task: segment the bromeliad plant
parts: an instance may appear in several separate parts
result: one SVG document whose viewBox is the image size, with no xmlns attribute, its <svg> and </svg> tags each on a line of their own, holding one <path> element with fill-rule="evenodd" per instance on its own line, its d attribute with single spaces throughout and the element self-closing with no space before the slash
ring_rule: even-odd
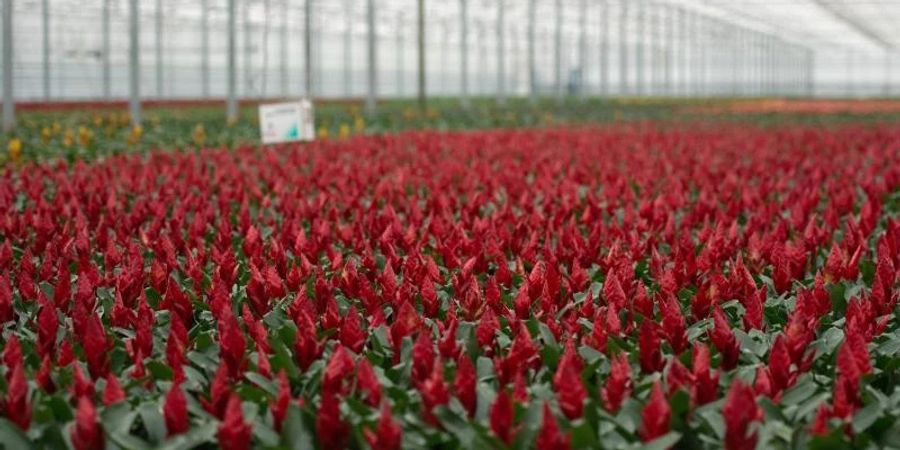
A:
<svg viewBox="0 0 900 450">
<path fill-rule="evenodd" d="M 895 388 L 900 362 L 900 331 L 895 320 L 900 262 L 900 130 L 895 127 L 783 128 L 775 130 L 694 126 L 668 130 L 640 127 L 453 133 L 416 132 L 283 147 L 116 156 L 90 164 L 61 162 L 4 170 L 0 187 L 0 321 L 3 325 L 0 440 L 6 448 L 142 449 L 351 448 L 685 448 L 883 448 L 900 443 L 900 393 Z"/>
</svg>

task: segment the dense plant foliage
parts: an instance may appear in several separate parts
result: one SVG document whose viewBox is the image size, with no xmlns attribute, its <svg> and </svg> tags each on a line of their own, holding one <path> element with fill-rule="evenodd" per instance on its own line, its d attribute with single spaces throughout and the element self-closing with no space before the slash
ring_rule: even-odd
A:
<svg viewBox="0 0 900 450">
<path fill-rule="evenodd" d="M 413 132 L 278 147 L 112 156 L 92 163 L 58 161 L 5 169 L 0 178 L 0 321 L 2 328 L 0 440 L 7 448 L 143 449 L 148 448 L 535 448 L 763 448 L 886 447 L 900 442 L 900 392 L 895 389 L 900 363 L 900 331 L 896 318 L 900 256 L 900 127 L 847 126 L 833 130 L 794 126 L 765 131 L 751 126 L 696 126 L 662 130 L 647 126 L 451 133 Z"/>
</svg>

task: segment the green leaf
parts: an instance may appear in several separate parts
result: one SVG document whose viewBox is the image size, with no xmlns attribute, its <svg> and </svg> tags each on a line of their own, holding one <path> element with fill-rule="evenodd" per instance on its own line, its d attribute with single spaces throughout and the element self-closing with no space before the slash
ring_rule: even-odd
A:
<svg viewBox="0 0 900 450">
<path fill-rule="evenodd" d="M 101 421 L 104 429 L 110 432 L 119 431 L 127 433 L 138 413 L 132 411 L 129 404 L 124 402 L 120 402 L 104 409 L 101 415 Z"/>
<path fill-rule="evenodd" d="M 270 379 L 265 377 L 258 373 L 254 372 L 247 372 L 244 374 L 247 379 L 255 384 L 271 395 L 277 397 L 279 389 L 277 385 Z"/>
<path fill-rule="evenodd" d="M 681 434 L 677 432 L 672 431 L 652 441 L 645 444 L 636 446 L 635 450 L 666 450 L 674 446 L 681 438 Z"/>
<path fill-rule="evenodd" d="M 298 406 L 291 404 L 288 409 L 285 419 L 282 426 L 282 440 L 290 450 L 307 450 L 313 448 L 313 443 L 312 436 L 303 423 L 302 412 Z"/>
<path fill-rule="evenodd" d="M 876 421 L 883 412 L 883 406 L 878 402 L 874 402 L 857 411 L 852 420 L 852 426 L 855 433 L 860 433 L 864 431 Z"/>
<path fill-rule="evenodd" d="M 141 405 L 138 409 L 138 413 L 150 438 L 151 442 L 156 443 L 160 443 L 164 441 L 166 434 L 166 427 L 157 402 L 149 402 Z"/>
<path fill-rule="evenodd" d="M 167 440 L 163 445 L 159 447 L 159 450 L 188 450 L 205 443 L 213 443 L 217 429 L 215 422 L 209 422 L 203 425 L 190 428 L 187 432 L 173 437 Z"/>
<path fill-rule="evenodd" d="M 109 431 L 108 430 L 107 435 L 110 440 L 122 448 L 132 450 L 148 450 L 152 448 L 151 445 L 141 439 L 129 434 L 125 431 L 119 430 Z"/>
<path fill-rule="evenodd" d="M 785 392 L 780 403 L 785 406 L 793 406 L 807 399 L 816 393 L 819 386 L 809 378 L 805 380 L 797 384 Z"/>
<path fill-rule="evenodd" d="M 0 418 L 0 446 L 5 450 L 31 450 L 33 446 L 29 439 L 21 430 L 17 425 L 4 418 Z"/>
</svg>

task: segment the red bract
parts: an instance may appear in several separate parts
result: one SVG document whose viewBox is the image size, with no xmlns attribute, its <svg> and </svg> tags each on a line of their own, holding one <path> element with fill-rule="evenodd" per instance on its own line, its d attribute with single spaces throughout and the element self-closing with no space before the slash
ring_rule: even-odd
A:
<svg viewBox="0 0 900 450">
<path fill-rule="evenodd" d="M 733 380 L 722 408 L 722 413 L 725 423 L 725 449 L 730 450 L 751 450 L 756 447 L 757 435 L 755 431 L 750 433 L 750 424 L 757 419 L 758 409 L 753 391 L 750 387 L 739 380 Z"/>
<path fill-rule="evenodd" d="M 402 429 L 393 421 L 389 405 L 386 402 L 381 408 L 379 420 L 374 430 L 370 429 L 366 429 L 364 434 L 367 441 L 373 450 L 399 450 L 401 447 Z"/>
<path fill-rule="evenodd" d="M 109 373 L 106 378 L 106 382 L 103 393 L 103 401 L 104 405 L 109 406 L 124 401 L 126 398 L 126 394 L 121 385 L 117 377 L 113 374 Z"/>
<path fill-rule="evenodd" d="M 642 411 L 642 420 L 641 439 L 645 442 L 651 441 L 663 435 L 669 431 L 669 424 L 671 417 L 671 410 L 660 384 L 657 380 L 654 384 L 648 401 Z"/>
<path fill-rule="evenodd" d="M 624 400 L 631 395 L 631 369 L 630 364 L 626 355 L 621 353 L 612 358 L 610 375 L 602 389 L 601 394 L 604 406 L 608 410 L 614 413 L 618 412 Z"/>
<path fill-rule="evenodd" d="M 183 433 L 189 429 L 190 425 L 188 415 L 186 400 L 179 383 L 173 383 L 165 399 L 163 407 L 163 414 L 166 426 L 168 436 L 171 436 Z"/>
<path fill-rule="evenodd" d="M 477 403 L 477 397 L 476 386 L 477 380 L 474 366 L 468 356 L 462 354 L 457 361 L 457 371 L 454 382 L 454 393 L 466 409 L 469 416 L 474 416 Z"/>
<path fill-rule="evenodd" d="M 494 403 L 490 410 L 490 426 L 495 435 L 502 441 L 508 445 L 511 445 L 516 433 L 513 424 L 514 416 L 513 403 L 509 395 L 505 389 L 501 389 L 498 393 Z"/>
<path fill-rule="evenodd" d="M 567 417 L 571 420 L 581 417 L 585 400 L 587 393 L 582 380 L 580 357 L 576 354 L 571 341 L 569 341 L 556 373 L 553 382 L 560 408 Z"/>
<path fill-rule="evenodd" d="M 316 424 L 316 431 L 321 448 L 344 448 L 347 437 L 348 426 L 342 419 L 339 407 L 340 403 L 340 399 L 334 394 L 330 392 L 324 392 L 321 401 L 321 405 L 317 415 Z"/>
<path fill-rule="evenodd" d="M 75 423 L 70 435 L 73 447 L 77 450 L 102 450 L 105 446 L 105 440 L 102 427 L 98 421 L 98 415 L 93 403 L 88 397 L 82 396 L 78 401 L 75 413 Z"/>
<path fill-rule="evenodd" d="M 659 335 L 659 327 L 652 321 L 646 320 L 640 325 L 638 340 L 640 366 L 643 372 L 648 373 L 659 371 L 663 368 L 664 361 L 663 361 L 660 348 L 661 342 Z"/>
<path fill-rule="evenodd" d="M 545 402 L 543 408 L 543 419 L 541 428 L 536 440 L 536 447 L 540 449 L 555 450 L 568 450 L 570 447 L 570 438 L 561 433 L 548 403 Z"/>
<path fill-rule="evenodd" d="M 32 415 L 31 404 L 29 398 L 29 391 L 22 364 L 16 364 L 8 374 L 8 382 L 6 396 L 2 401 L 2 409 L 4 413 L 9 419 L 23 430 L 27 430 L 30 424 Z"/>
<path fill-rule="evenodd" d="M 716 348 L 722 356 L 722 368 L 725 370 L 731 370 L 737 365 L 740 354 L 740 346 L 736 339 L 729 323 L 722 310 L 716 307 L 713 314 L 714 320 L 714 326 L 710 338 Z"/>
<path fill-rule="evenodd" d="M 284 420 L 286 417 L 289 405 L 292 398 L 290 386 L 287 376 L 282 369 L 278 374 L 278 394 L 275 400 L 271 405 L 271 410 L 273 418 L 273 428 L 277 431 L 281 431 Z"/>
<path fill-rule="evenodd" d="M 219 425 L 217 431 L 218 443 L 223 450 L 245 450 L 250 448 L 252 428 L 250 424 L 244 421 L 240 398 L 236 394 L 231 394 L 228 398 L 227 403 L 222 421 Z"/>
</svg>

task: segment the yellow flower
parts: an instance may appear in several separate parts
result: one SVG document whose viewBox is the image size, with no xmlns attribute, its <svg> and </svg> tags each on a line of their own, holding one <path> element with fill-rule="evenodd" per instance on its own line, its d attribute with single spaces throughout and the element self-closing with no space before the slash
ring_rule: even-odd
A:
<svg viewBox="0 0 900 450">
<path fill-rule="evenodd" d="M 85 126 L 80 126 L 78 132 L 78 138 L 79 144 L 83 147 L 88 147 L 92 140 L 93 136 L 93 132 Z"/>
<path fill-rule="evenodd" d="M 435 119 L 439 117 L 439 114 L 437 110 L 433 108 L 429 107 L 426 111 L 426 115 L 428 119 Z"/>
<path fill-rule="evenodd" d="M 192 135 L 193 140 L 195 145 L 199 147 L 202 147 L 206 139 L 206 132 L 204 126 L 201 124 L 197 124 L 194 129 Z"/>
<path fill-rule="evenodd" d="M 54 122 L 52 125 L 52 134 L 58 134 L 61 130 L 61 126 L 59 122 Z"/>
<path fill-rule="evenodd" d="M 354 129 L 357 134 L 362 134 L 365 130 L 365 120 L 361 117 L 357 117 L 354 121 Z"/>
<path fill-rule="evenodd" d="M 339 128 L 339 137 L 342 139 L 348 138 L 350 135 L 350 127 L 347 123 L 342 123 Z"/>
<path fill-rule="evenodd" d="M 18 138 L 12 138 L 8 143 L 8 151 L 10 160 L 14 161 L 14 162 L 19 160 L 21 156 L 22 146 L 22 141 Z"/>
<path fill-rule="evenodd" d="M 42 128 L 41 135 L 42 142 L 46 144 L 47 143 L 49 142 L 52 136 L 52 132 L 50 128 L 46 126 Z"/>
<path fill-rule="evenodd" d="M 128 138 L 128 142 L 130 145 L 134 145 L 138 143 L 143 133 L 143 129 L 140 125 L 136 125 L 132 127 L 132 128 Z"/>
<path fill-rule="evenodd" d="M 74 143 L 75 138 L 74 133 L 71 128 L 67 128 L 64 134 L 63 140 L 63 144 L 65 148 L 71 147 Z"/>
<path fill-rule="evenodd" d="M 103 122 L 103 117 L 99 114 L 95 114 L 93 117 L 93 122 L 94 126 L 99 127 Z"/>
<path fill-rule="evenodd" d="M 409 121 L 414 119 L 417 117 L 417 113 L 415 109 L 411 107 L 406 107 L 403 112 L 403 116 L 405 120 Z"/>
<path fill-rule="evenodd" d="M 317 137 L 320 139 L 328 139 L 329 137 L 329 130 L 325 126 L 321 126 L 318 130 Z"/>
</svg>

